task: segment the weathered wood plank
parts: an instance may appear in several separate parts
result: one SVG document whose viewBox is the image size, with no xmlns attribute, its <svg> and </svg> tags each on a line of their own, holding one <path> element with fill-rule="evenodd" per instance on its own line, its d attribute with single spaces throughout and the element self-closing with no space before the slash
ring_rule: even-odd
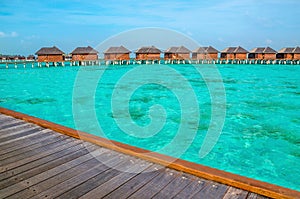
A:
<svg viewBox="0 0 300 199">
<path fill-rule="evenodd" d="M 98 165 L 99 161 L 94 158 L 92 158 L 87 161 L 82 162 L 76 166 L 72 168 L 68 169 L 63 172 L 53 176 L 49 178 L 48 179 L 29 187 L 11 196 L 10 198 L 20 198 L 20 197 L 24 199 L 27 198 L 31 198 L 36 195 L 51 188 L 52 187 L 78 175 L 81 173 L 85 172 L 90 169 Z"/>
<path fill-rule="evenodd" d="M 210 182 L 212 183 L 207 183 L 206 186 L 193 196 L 193 198 L 223 198 L 226 192 L 229 187 L 225 185 L 217 183 L 214 183 Z"/>
<path fill-rule="evenodd" d="M 58 153 L 57 153 L 50 155 L 48 159 L 41 159 L 40 161 L 32 163 L 34 165 L 25 169 L 28 169 L 27 170 L 23 172 L 6 179 L 2 181 L 0 181 L 0 189 L 10 186 L 24 180 L 48 170 L 65 163 L 78 157 L 84 154 L 88 153 L 88 151 L 84 150 L 79 150 L 83 148 L 82 147 L 77 145 L 70 148 L 64 150 Z M 75 149 L 76 151 L 73 150 Z"/>
<path fill-rule="evenodd" d="M 0 177 L 2 173 L 18 167 L 25 165 L 34 161 L 42 158 L 47 157 L 47 156 L 60 151 L 66 148 L 66 146 L 71 146 L 76 145 L 80 143 L 79 141 L 74 141 L 73 139 L 69 138 L 68 138 L 63 141 L 65 142 L 57 142 L 52 144 L 50 148 L 45 146 L 44 145 L 41 149 L 41 152 L 33 156 L 28 157 L 20 159 L 17 161 L 10 163 L 2 162 L 1 160 L 0 165 Z"/>
<path fill-rule="evenodd" d="M 5 115 L 1 113 L 0 114 L 0 121 L 7 119 L 12 119 L 10 118 L 16 119 L 10 116 L 6 115 Z"/>
<path fill-rule="evenodd" d="M 25 151 L 24 149 L 20 150 L 21 153 L 5 159 L 2 159 L 0 163 L 1 166 L 16 162 L 21 160 L 24 159 L 38 155 L 49 150 L 51 150 L 61 145 L 62 141 L 64 141 L 64 139 L 63 139 L 59 138 L 61 139 L 56 139 L 48 140 L 48 143 L 44 142 L 43 145 L 38 147 L 31 150 L 27 150 Z"/>
<path fill-rule="evenodd" d="M 36 128 L 43 129 L 43 128 L 33 125 L 27 124 L 23 124 L 25 125 L 18 126 L 18 128 L 16 128 L 12 131 L 7 131 L 0 134 L 0 139 L 14 135 L 20 134 L 21 133 L 25 131 L 26 130 L 32 129 Z"/>
<path fill-rule="evenodd" d="M 14 124 L 19 122 L 21 120 L 15 120 L 17 119 L 10 117 L 12 118 L 7 118 L 0 120 L 0 128 L 1 130 L 3 126 L 10 124 Z"/>
<path fill-rule="evenodd" d="M 120 167 L 121 171 L 119 175 L 114 175 L 111 179 L 107 180 L 107 176 L 105 176 L 106 178 L 101 179 L 97 179 L 95 184 L 94 182 L 92 186 L 81 186 L 81 190 L 76 191 L 81 194 L 77 194 L 76 193 L 75 198 L 79 197 L 84 198 L 101 198 L 108 194 L 119 187 L 123 184 L 125 183 L 152 165 L 151 163 L 147 162 L 135 158 L 129 157 L 125 157 L 127 158 L 125 166 L 121 165 L 117 166 Z M 74 194 L 73 190 L 71 190 L 68 196 L 66 193 L 60 196 L 59 198 L 68 198 L 72 197 Z"/>
<path fill-rule="evenodd" d="M 43 133 L 45 132 L 49 132 L 51 130 L 47 129 L 43 129 L 41 130 L 38 128 L 34 128 L 32 129 L 28 132 L 26 132 L 26 135 L 23 135 L 19 137 L 2 142 L 0 146 L 1 146 L 11 143 L 21 140 L 23 140 L 27 138 L 30 138 Z M 24 144 L 26 144 L 25 142 Z"/>
<path fill-rule="evenodd" d="M 98 163 L 94 157 L 104 153 L 109 151 L 108 150 L 97 146 L 92 146 L 87 149 L 82 151 L 86 153 L 81 156 L 70 161 L 48 170 L 29 178 L 19 182 L 13 185 L 0 190 L 0 195 L 3 197 L 7 197 L 13 195 L 12 197 L 17 198 L 28 198 L 32 197 L 35 193 L 31 191 L 32 189 L 37 190 L 41 190 L 44 184 L 45 189 L 49 188 L 49 184 L 54 184 L 54 182 L 59 183 L 61 179 L 67 179 L 73 177 L 76 173 L 80 172 L 85 164 L 92 159 L 94 159 L 94 164 Z M 87 165 L 85 168 L 86 169 L 90 168 Z"/>
<path fill-rule="evenodd" d="M 62 157 L 62 154 L 71 153 L 80 149 L 80 142 L 78 142 L 70 141 L 70 142 L 60 145 L 56 148 L 40 154 L 27 158 L 21 160 L 16 162 L 17 163 L 12 163 L 8 165 L 1 167 L 3 170 L 0 174 L 0 179 L 1 179 L 0 183 L 1 185 L 2 181 L 13 176 L 31 169 L 41 165 L 44 165 L 49 162 L 55 160 L 55 158 Z"/>
<path fill-rule="evenodd" d="M 11 142 L 15 139 L 20 139 L 20 138 L 31 134 L 32 133 L 39 131 L 40 131 L 40 128 L 36 127 L 34 127 L 30 129 L 27 129 L 21 133 L 20 133 L 17 135 L 11 135 L 0 139 L 0 142 L 1 144 L 6 142 L 7 141 Z"/>
<path fill-rule="evenodd" d="M 1 155 L 0 153 L 0 161 L 8 158 L 22 154 L 27 153 L 27 151 L 30 151 L 38 148 L 44 146 L 42 145 L 47 145 L 51 143 L 56 142 L 60 140 L 61 140 L 61 136 L 60 138 L 58 134 L 54 134 L 47 136 L 37 140 L 37 142 L 33 143 L 29 143 L 28 145 L 24 147 L 24 146 L 18 150 L 13 150 Z"/>
<path fill-rule="evenodd" d="M 50 130 L 51 131 L 42 131 L 38 134 L 33 137 L 22 139 L 24 140 L 18 140 L 14 142 L 8 143 L 4 145 L 0 145 L 0 155 L 5 154 L 11 152 L 15 150 L 22 150 L 20 149 L 28 146 L 39 141 L 39 140 L 43 140 L 44 138 L 48 138 L 50 139 L 53 134 L 54 133 Z M 58 134 L 59 137 L 64 137 L 64 135 L 60 135 Z"/>
<path fill-rule="evenodd" d="M 161 173 L 149 182 L 146 184 L 140 189 L 128 197 L 131 198 L 151 198 L 159 192 L 173 180 L 174 180 L 174 174 L 175 176 L 179 174 L 178 172 L 174 170 L 167 169 L 163 171 L 161 171 Z"/>
<path fill-rule="evenodd" d="M 122 163 L 122 158 L 121 160 L 120 155 L 116 155 L 115 157 L 108 159 L 107 158 L 102 161 L 108 161 L 104 164 L 99 163 L 95 165 L 90 169 L 77 175 L 76 176 L 56 185 L 41 193 L 36 195 L 37 196 L 32 197 L 32 199 L 43 198 L 45 197 L 50 198 L 54 198 L 77 186 L 102 173 L 121 163 Z M 99 158 L 103 158 L 101 155 Z M 102 176 L 103 178 L 106 176 Z"/>
<path fill-rule="evenodd" d="M 268 197 L 266 197 L 253 193 L 249 193 L 247 197 L 247 199 L 268 199 Z"/>
<path fill-rule="evenodd" d="M 189 185 L 187 186 L 182 190 L 173 198 L 178 199 L 187 198 L 185 199 L 193 198 L 193 196 L 203 189 L 208 183 L 210 183 L 209 181 L 195 177 Z"/>
<path fill-rule="evenodd" d="M 11 127 L 4 129 L 0 128 L 0 135 L 4 135 L 12 133 L 16 133 L 14 132 L 19 131 L 27 127 L 32 127 L 33 125 L 29 123 L 25 123 L 23 124 L 19 124 L 21 125 Z"/>
<path fill-rule="evenodd" d="M 230 187 L 226 193 L 223 199 L 246 199 L 248 194 L 248 192 L 243 190 L 232 187 Z"/>
<path fill-rule="evenodd" d="M 1 128 L 1 132 L 4 132 L 2 130 L 3 130 L 13 127 L 17 127 L 17 126 L 26 124 L 27 123 L 21 120 L 18 120 L 18 121 L 14 123 L 6 124 L 2 125 Z"/>
<path fill-rule="evenodd" d="M 155 164 L 146 169 L 145 171 L 139 174 L 128 181 L 124 184 L 119 187 L 104 197 L 102 197 L 107 199 L 109 198 L 111 199 L 118 198 L 127 198 L 142 187 L 149 182 L 154 178 L 160 174 L 163 169 L 163 167 Z"/>
<path fill-rule="evenodd" d="M 180 176 L 173 176 L 176 178 L 163 189 L 159 192 L 153 197 L 154 199 L 167 198 L 172 198 L 176 196 L 176 195 L 193 181 L 190 176 L 182 174 L 178 175 Z"/>
</svg>

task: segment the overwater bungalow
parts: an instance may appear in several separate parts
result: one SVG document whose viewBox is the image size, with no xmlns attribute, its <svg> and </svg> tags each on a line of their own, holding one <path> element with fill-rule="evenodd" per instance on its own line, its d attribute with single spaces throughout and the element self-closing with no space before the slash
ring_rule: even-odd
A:
<svg viewBox="0 0 300 199">
<path fill-rule="evenodd" d="M 218 55 L 219 51 L 214 48 L 215 47 L 209 46 L 207 47 L 202 47 L 196 48 L 196 49 L 192 51 L 192 59 L 195 60 L 216 60 L 218 59 Z"/>
<path fill-rule="evenodd" d="M 14 61 L 15 56 L 11 55 L 7 55 L 6 60 L 12 61 L 13 59 Z"/>
<path fill-rule="evenodd" d="M 295 48 L 289 47 L 285 48 L 282 48 L 282 49 L 278 51 L 276 58 L 278 59 L 291 60 L 300 60 L 300 48 L 298 47 Z"/>
<path fill-rule="evenodd" d="M 64 60 L 64 55 L 65 53 L 55 46 L 51 47 L 44 47 L 37 51 L 35 54 L 38 55 L 38 62 L 63 62 Z"/>
<path fill-rule="evenodd" d="M 293 52 L 294 54 L 294 60 L 300 60 L 300 47 L 296 47 Z"/>
<path fill-rule="evenodd" d="M 15 57 L 14 55 L 14 60 L 22 61 L 26 60 L 26 57 L 21 55 L 16 55 Z"/>
<path fill-rule="evenodd" d="M 27 56 L 26 60 L 29 61 L 35 61 L 35 56 L 34 55 L 30 55 L 28 56 Z"/>
<path fill-rule="evenodd" d="M 243 48 L 239 46 L 237 47 L 229 47 L 225 49 L 222 51 L 221 52 L 221 59 L 226 60 L 246 60 L 247 58 L 248 51 Z"/>
<path fill-rule="evenodd" d="M 185 47 L 183 46 L 179 46 L 181 47 L 171 47 L 167 49 L 164 53 L 164 59 L 167 60 L 188 60 L 190 59 L 190 55 L 191 51 Z"/>
<path fill-rule="evenodd" d="M 248 59 L 261 60 L 275 60 L 276 58 L 276 56 L 277 52 L 273 49 L 269 47 L 257 47 L 259 48 L 255 48 L 250 51 L 248 55 Z"/>
<path fill-rule="evenodd" d="M 98 51 L 89 46 L 85 47 L 78 47 L 71 52 L 72 57 L 72 61 L 93 61 L 98 60 Z"/>
<path fill-rule="evenodd" d="M 136 55 L 136 60 L 160 60 L 160 54 L 163 52 L 154 46 L 149 46 L 151 47 L 142 47 L 135 51 Z"/>
<path fill-rule="evenodd" d="M 129 60 L 130 58 L 130 53 L 132 52 L 123 46 L 118 46 L 120 47 L 112 47 L 108 48 L 105 52 L 104 50 L 104 59 L 107 61 L 124 60 Z"/>
</svg>

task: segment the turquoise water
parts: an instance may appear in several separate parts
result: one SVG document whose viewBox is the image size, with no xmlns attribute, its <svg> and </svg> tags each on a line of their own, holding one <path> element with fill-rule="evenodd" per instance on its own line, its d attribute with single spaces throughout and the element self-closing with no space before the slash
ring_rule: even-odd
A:
<svg viewBox="0 0 300 199">
<path fill-rule="evenodd" d="M 195 92 L 200 110 L 200 120 L 196 130 L 197 134 L 191 143 L 183 138 L 168 151 L 168 155 L 175 155 L 176 147 L 183 143 L 188 143 L 189 147 L 180 158 L 256 179 L 286 187 L 300 191 L 300 127 L 300 66 L 267 65 L 217 65 L 222 76 L 226 92 L 226 116 L 223 130 L 217 143 L 209 154 L 203 158 L 199 158 L 199 152 L 208 128 L 211 118 L 211 100 L 209 90 L 205 82 L 194 67 L 190 65 L 171 65 L 171 67 L 186 78 Z M 158 151 L 173 140 L 181 123 L 190 121 L 194 118 L 181 118 L 182 111 L 175 93 L 164 86 L 157 84 L 151 84 L 141 85 L 130 97 L 129 112 L 133 121 L 140 126 L 145 126 L 150 123 L 149 110 L 152 105 L 161 104 L 164 108 L 167 115 L 166 122 L 162 129 L 157 134 L 143 138 L 122 131 L 116 122 L 118 118 L 127 117 L 121 112 L 113 114 L 111 101 L 113 92 L 116 84 L 121 77 L 136 66 L 111 66 L 107 68 L 103 66 L 79 67 L 0 69 L 0 106 L 21 112 L 74 128 L 78 127 L 74 121 L 72 103 L 82 104 L 82 113 L 94 108 L 99 123 L 94 122 L 89 117 L 81 118 L 85 125 L 79 125 L 80 129 L 89 133 L 102 136 L 153 151 Z M 97 72 L 105 70 L 96 87 L 95 96 L 90 96 L 84 92 L 74 99 L 73 92 L 89 86 Z M 87 80 L 74 84 L 79 70 Z M 93 107 L 86 106 L 91 99 L 96 103 Z M 137 80 L 133 79 L 127 84 L 139 84 Z M 195 67 L 212 67 L 208 65 L 199 65 Z M 148 65 L 155 70 L 156 65 Z M 126 89 L 130 85 L 121 85 Z M 103 132 L 99 131 L 100 124 Z"/>
</svg>

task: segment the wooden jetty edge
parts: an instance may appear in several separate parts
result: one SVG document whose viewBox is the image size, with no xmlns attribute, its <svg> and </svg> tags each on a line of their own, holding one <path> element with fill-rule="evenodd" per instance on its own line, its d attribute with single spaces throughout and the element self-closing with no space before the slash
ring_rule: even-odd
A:
<svg viewBox="0 0 300 199">
<path fill-rule="evenodd" d="M 182 172 L 218 183 L 229 186 L 232 188 L 237 188 L 248 192 L 257 194 L 272 198 L 300 198 L 300 192 L 268 183 L 245 177 L 220 170 L 179 159 L 176 159 L 171 157 L 128 145 L 118 142 L 109 140 L 86 133 L 82 132 L 66 127 L 41 119 L 0 107 L 0 113 L 9 116 L 31 123 L 35 124 L 44 128 L 52 130 L 68 136 L 92 143 L 111 150 L 119 152 L 145 160 L 157 164 Z M 245 198 L 252 198 L 250 197 L 242 197 Z"/>
</svg>

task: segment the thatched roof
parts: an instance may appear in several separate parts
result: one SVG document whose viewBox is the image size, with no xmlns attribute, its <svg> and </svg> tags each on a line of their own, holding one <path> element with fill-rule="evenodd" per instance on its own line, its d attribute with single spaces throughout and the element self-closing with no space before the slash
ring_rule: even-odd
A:
<svg viewBox="0 0 300 199">
<path fill-rule="evenodd" d="M 268 54 L 272 54 L 277 53 L 275 50 L 269 47 L 257 47 L 259 48 L 255 48 L 250 51 L 250 53 L 263 54 L 261 53 Z"/>
<path fill-rule="evenodd" d="M 104 54 L 125 54 L 130 53 L 132 52 L 123 46 L 118 46 L 120 47 L 112 47 L 108 48 L 105 52 L 104 50 Z"/>
<path fill-rule="evenodd" d="M 237 47 L 229 47 L 225 49 L 222 51 L 220 52 L 223 53 L 248 53 L 248 51 L 243 48 L 239 46 Z"/>
<path fill-rule="evenodd" d="M 278 51 L 278 53 L 293 53 L 293 52 L 295 49 L 296 48 L 288 47 L 287 48 L 283 48 Z"/>
<path fill-rule="evenodd" d="M 201 47 L 197 48 L 191 52 L 201 54 L 210 53 L 218 53 L 220 52 L 211 46 L 207 46 L 209 47 Z"/>
<path fill-rule="evenodd" d="M 269 54 L 267 53 L 271 54 L 276 53 L 278 52 L 273 49 L 269 47 L 266 47 L 264 51 L 264 53 Z"/>
<path fill-rule="evenodd" d="M 31 55 L 27 56 L 27 59 L 35 59 L 35 56 L 34 55 Z"/>
<path fill-rule="evenodd" d="M 159 53 L 160 55 L 161 51 L 162 50 L 160 50 L 154 46 L 149 46 L 151 47 L 142 47 L 135 51 L 137 52 L 134 53 L 144 53 L 151 54 L 155 54 Z"/>
<path fill-rule="evenodd" d="M 85 47 L 78 47 L 71 52 L 71 54 L 75 55 L 76 54 L 98 54 L 98 51 L 97 51 L 91 47 L 89 46 Z"/>
<path fill-rule="evenodd" d="M 255 48 L 251 50 L 250 49 L 250 53 L 263 53 L 265 48 L 261 47 L 257 47 L 259 48 Z"/>
<path fill-rule="evenodd" d="M 211 46 L 210 46 L 206 48 L 206 52 L 209 53 L 219 53 L 219 51 L 213 47 Z"/>
<path fill-rule="evenodd" d="M 221 53 L 234 53 L 234 52 L 236 48 L 237 47 L 229 47 L 221 51 Z"/>
<path fill-rule="evenodd" d="M 206 53 L 206 47 L 199 47 L 194 50 L 191 52 L 194 53 L 202 54 Z"/>
<path fill-rule="evenodd" d="M 293 52 L 294 53 L 300 54 L 300 47 L 296 47 Z"/>
<path fill-rule="evenodd" d="M 239 46 L 235 49 L 234 53 L 248 53 L 248 51 L 243 48 Z"/>
<path fill-rule="evenodd" d="M 177 53 L 186 54 L 191 52 L 190 50 L 183 46 L 179 46 L 181 47 L 171 47 L 166 50 L 165 53 Z"/>
<path fill-rule="evenodd" d="M 59 49 L 55 46 L 51 47 L 44 47 L 39 50 L 34 54 L 38 55 L 62 55 L 65 53 Z"/>
</svg>

